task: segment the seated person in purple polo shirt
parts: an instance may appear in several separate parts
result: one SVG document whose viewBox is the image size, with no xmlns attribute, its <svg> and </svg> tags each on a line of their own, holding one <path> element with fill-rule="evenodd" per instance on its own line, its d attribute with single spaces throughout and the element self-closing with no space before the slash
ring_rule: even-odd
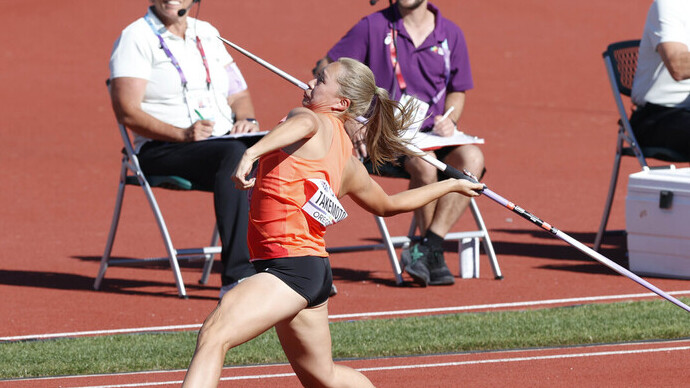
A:
<svg viewBox="0 0 690 388">
<path fill-rule="evenodd" d="M 464 36 L 460 28 L 449 20 L 442 17 L 438 8 L 424 0 L 398 0 L 388 8 L 364 17 L 316 64 L 315 73 L 331 62 L 343 57 L 354 58 L 368 65 L 373 71 L 378 86 L 387 89 L 392 97 L 402 102 L 414 97 L 419 107 L 419 117 L 426 118 L 421 125 L 421 131 L 431 131 L 442 136 L 448 136 L 453 134 L 462 113 L 465 100 L 465 92 L 473 87 L 468 54 Z M 469 198 L 451 193 L 415 211 L 416 219 L 423 238 L 422 242 L 402 252 L 402 261 L 406 272 L 420 285 L 449 285 L 454 283 L 454 279 L 445 262 L 443 253 L 443 239 L 460 217 L 469 204 Z M 484 158 L 480 149 L 474 145 L 446 147 L 433 151 L 431 155 L 460 170 L 464 169 L 480 177 L 484 170 Z M 439 179 L 436 168 L 418 157 L 405 157 L 401 164 L 410 176 L 410 188 L 423 186 Z M 362 157 L 366 157 L 360 133 L 353 136 L 355 147 Z M 443 120 L 443 114 L 452 108 L 450 114 Z"/>
</svg>

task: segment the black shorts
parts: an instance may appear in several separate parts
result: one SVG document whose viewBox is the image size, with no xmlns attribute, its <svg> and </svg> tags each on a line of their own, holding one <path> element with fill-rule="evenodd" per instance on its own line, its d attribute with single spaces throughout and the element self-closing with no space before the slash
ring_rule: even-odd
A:
<svg viewBox="0 0 690 388">
<path fill-rule="evenodd" d="M 276 276 L 296 292 L 306 299 L 309 307 L 317 306 L 327 301 L 331 290 L 332 282 L 332 273 L 328 257 L 305 256 L 301 257 L 292 257 L 263 260 L 254 260 L 252 263 L 255 268 L 257 273 L 266 272 Z"/>
</svg>

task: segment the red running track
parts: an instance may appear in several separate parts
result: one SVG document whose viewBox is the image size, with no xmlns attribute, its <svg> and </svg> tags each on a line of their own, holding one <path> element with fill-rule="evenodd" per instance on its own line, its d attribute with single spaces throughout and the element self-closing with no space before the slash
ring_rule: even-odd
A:
<svg viewBox="0 0 690 388">
<path fill-rule="evenodd" d="M 474 387 L 517 386 L 546 387 L 632 387 L 684 387 L 687 383 L 686 379 L 680 379 L 686 372 L 686 367 L 690 361 L 690 340 L 678 341 L 652 342 L 610 345 L 598 345 L 574 347 L 502 351 L 356 360 L 342 363 L 362 371 L 378 387 L 406 387 L 410 386 L 441 387 L 470 386 Z M 1 383 L 0 387 L 9 386 L 16 388 L 41 386 L 80 387 L 154 387 L 179 386 L 184 376 L 184 371 L 160 371 L 125 374 L 17 380 Z M 219 387 L 241 386 L 246 387 L 300 387 L 301 385 L 288 364 L 224 368 Z"/>
<path fill-rule="evenodd" d="M 197 285 L 199 266 L 183 267 L 190 300 L 178 300 L 170 271 L 165 268 L 110 268 L 100 292 L 91 291 L 112 214 L 120 156 L 120 142 L 104 85 L 111 46 L 123 27 L 144 13 L 148 1 L 108 2 L 77 0 L 58 4 L 37 0 L 1 1 L 3 25 L 10 36 L 0 48 L 0 93 L 5 121 L 0 136 L 0 236 L 0 310 L 5 312 L 0 337 L 158 326 L 199 324 L 215 305 L 219 279 L 215 273 L 207 286 Z M 461 126 L 464 131 L 484 138 L 488 173 L 484 181 L 495 191 L 586 244 L 591 244 L 601 215 L 615 146 L 616 116 L 600 54 L 610 42 L 640 37 L 649 0 L 579 1 L 437 0 L 442 12 L 463 27 L 468 41 L 476 88 L 469 92 Z M 383 251 L 333 255 L 332 259 L 338 294 L 329 304 L 332 315 L 646 293 L 646 289 L 612 272 L 483 197 L 477 201 L 489 228 L 505 279 L 495 281 L 483 255 L 480 279 L 460 280 L 452 287 L 396 287 Z M 213 23 L 223 35 L 299 78 L 307 82 L 312 65 L 358 18 L 374 10 L 367 1 L 336 2 L 255 0 L 250 2 L 203 1 L 200 17 Z M 485 384 L 544 385 L 554 381 L 634 386 L 669 376 L 671 386 L 687 375 L 672 368 L 668 358 L 687 359 L 687 350 L 620 357 L 610 355 L 587 367 L 578 366 L 585 358 L 470 365 L 448 368 L 420 368 L 383 376 L 383 372 L 369 373 L 382 386 L 397 384 L 396 375 L 408 382 L 438 382 L 439 386 L 467 384 Z M 175 241 L 185 247 L 208 239 L 213 216 L 210 196 L 203 193 L 174 193 L 163 191 L 157 193 Z M 233 53 L 248 80 L 262 124 L 274 123 L 299 102 L 301 91 L 240 55 Z M 124 257 L 158 256 L 163 248 L 142 195 L 129 191 L 113 254 Z M 328 232 L 328 245 L 359 244 L 378 237 L 372 217 L 345 201 L 350 217 Z M 625 160 L 610 224 L 613 229 L 623 229 L 626 175 L 637 170 L 634 160 Z M 616 261 L 625 262 L 625 240 L 619 237 L 605 240 L 603 254 Z M 690 290 L 686 280 L 648 279 L 665 291 Z M 388 222 L 393 234 L 406 234 L 410 215 L 399 215 Z M 383 186 L 391 192 L 404 189 L 405 181 L 381 179 Z M 446 254 L 452 272 L 458 273 L 457 253 Z M 459 231 L 473 223 L 467 214 L 456 226 Z M 616 367 L 593 378 L 593 372 L 610 364 Z M 366 359 L 359 366 L 378 364 Z M 645 368 L 635 367 L 643 356 Z"/>
</svg>

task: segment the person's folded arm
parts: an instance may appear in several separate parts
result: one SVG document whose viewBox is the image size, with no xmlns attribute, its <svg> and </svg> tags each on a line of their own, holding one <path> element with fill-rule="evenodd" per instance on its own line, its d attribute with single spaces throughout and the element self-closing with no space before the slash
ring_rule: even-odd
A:
<svg viewBox="0 0 690 388">
<path fill-rule="evenodd" d="M 690 51 L 688 51 L 688 46 L 679 42 L 663 42 L 656 47 L 666 67 L 674 80 L 679 81 L 687 79 L 690 79 Z"/>
<path fill-rule="evenodd" d="M 148 81 L 144 79 L 128 77 L 112 78 L 110 86 L 111 101 L 117 120 L 126 127 L 140 135 L 155 140 L 174 142 L 184 142 L 200 140 L 209 137 L 213 128 L 213 122 L 206 120 L 198 121 L 188 128 L 179 128 L 157 119 L 141 109 L 141 105 Z"/>
</svg>

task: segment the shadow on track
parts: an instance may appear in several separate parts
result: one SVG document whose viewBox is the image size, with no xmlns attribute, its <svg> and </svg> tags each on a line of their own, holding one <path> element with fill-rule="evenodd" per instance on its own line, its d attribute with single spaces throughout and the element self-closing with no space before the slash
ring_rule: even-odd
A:
<svg viewBox="0 0 690 388">
<path fill-rule="evenodd" d="M 151 280 L 138 280 L 111 278 L 106 278 L 99 291 L 92 290 L 94 278 L 82 275 L 65 273 L 15 270 L 0 270 L 0 285 L 4 285 L 62 290 L 76 290 L 91 291 L 95 293 L 114 293 L 126 295 L 152 296 L 170 298 L 179 298 L 173 281 L 167 282 L 162 282 Z M 200 290 L 217 289 L 212 287 L 193 284 L 186 284 L 187 289 Z M 169 288 L 170 291 L 147 292 L 142 290 L 150 287 L 161 288 Z M 214 300 L 218 298 L 210 297 L 194 296 L 190 295 L 188 299 L 207 300 Z"/>
</svg>

